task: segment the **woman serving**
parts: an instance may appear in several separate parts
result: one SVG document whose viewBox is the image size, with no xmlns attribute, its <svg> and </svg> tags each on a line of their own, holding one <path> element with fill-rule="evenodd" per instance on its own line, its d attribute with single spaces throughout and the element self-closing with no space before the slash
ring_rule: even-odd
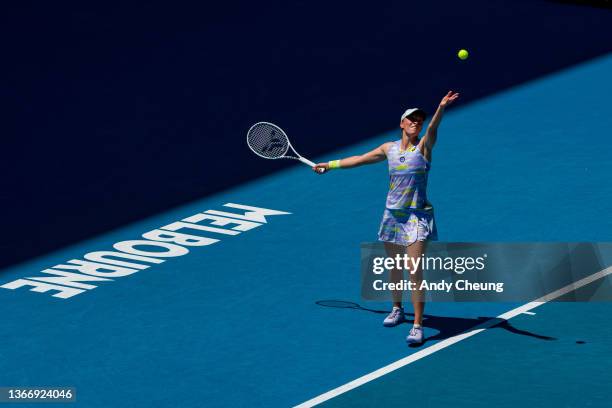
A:
<svg viewBox="0 0 612 408">
<path fill-rule="evenodd" d="M 385 249 L 390 258 L 407 253 L 410 258 L 419 258 L 425 253 L 427 240 L 437 240 L 437 234 L 432 207 L 427 198 L 427 185 L 428 173 L 431 167 L 432 151 L 437 138 L 437 131 L 446 107 L 458 98 L 459 94 L 449 91 L 442 99 L 423 137 L 418 139 L 427 113 L 417 108 L 407 109 L 401 117 L 400 126 L 402 133 L 401 139 L 393 142 L 388 142 L 365 154 L 314 165 L 313 170 L 319 174 L 335 169 L 345 169 L 388 160 L 390 183 L 386 206 L 378 235 L 380 241 L 384 241 Z M 406 339 L 408 343 L 422 343 L 424 339 L 422 324 L 424 305 L 420 292 L 412 290 L 412 301 L 414 309 L 414 324 Z M 382 324 L 388 327 L 393 327 L 403 322 L 405 318 L 402 306 L 402 291 L 394 291 L 393 296 L 393 308 Z M 418 283 L 422 280 L 422 270 L 419 266 L 416 271 L 410 271 L 411 280 Z M 403 270 L 390 270 L 391 281 L 400 282 Z"/>
</svg>

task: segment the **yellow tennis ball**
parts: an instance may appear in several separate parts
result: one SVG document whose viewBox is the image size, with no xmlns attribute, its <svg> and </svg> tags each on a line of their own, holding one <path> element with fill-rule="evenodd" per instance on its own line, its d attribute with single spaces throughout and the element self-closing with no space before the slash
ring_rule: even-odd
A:
<svg viewBox="0 0 612 408">
<path fill-rule="evenodd" d="M 457 56 L 462 60 L 466 60 L 468 58 L 469 54 L 467 50 L 463 49 L 461 49 L 460 51 L 459 49 Z"/>
</svg>

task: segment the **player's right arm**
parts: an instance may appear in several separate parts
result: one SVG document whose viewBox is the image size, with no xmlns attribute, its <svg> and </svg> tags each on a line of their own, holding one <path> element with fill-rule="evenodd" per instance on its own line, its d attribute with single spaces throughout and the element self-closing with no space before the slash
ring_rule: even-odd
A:
<svg viewBox="0 0 612 408">
<path fill-rule="evenodd" d="M 316 164 L 313 170 L 319 174 L 326 172 L 329 170 L 341 168 L 342 169 L 357 167 L 363 165 L 376 163 L 385 160 L 389 148 L 392 142 L 387 142 L 371 151 L 361 155 L 349 157 L 324 163 Z"/>
</svg>

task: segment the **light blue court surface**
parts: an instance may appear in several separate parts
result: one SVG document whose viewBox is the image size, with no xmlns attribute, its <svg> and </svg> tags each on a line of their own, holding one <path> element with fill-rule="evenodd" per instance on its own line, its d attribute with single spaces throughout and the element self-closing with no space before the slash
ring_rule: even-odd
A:
<svg viewBox="0 0 612 408">
<path fill-rule="evenodd" d="M 41 275 L 40 271 L 93 251 L 110 250 L 115 242 L 139 238 L 143 233 L 207 210 L 241 213 L 222 204 L 236 203 L 292 213 L 267 217 L 268 223 L 235 236 L 204 233 L 220 241 L 126 277 L 97 283 L 97 288 L 64 300 L 23 288 L 0 291 L 4 316 L 1 331 L 0 386 L 76 386 L 79 407 L 221 406 L 271 407 L 296 405 L 442 341 L 439 330 L 455 335 L 517 306 L 504 304 L 429 304 L 427 308 L 430 340 L 420 348 L 407 348 L 404 341 L 409 325 L 387 330 L 381 323 L 387 305 L 362 302 L 359 297 L 359 243 L 375 240 L 387 192 L 386 165 L 381 164 L 318 176 L 301 165 L 134 224 L 2 272 L 0 283 Z M 611 241 L 612 171 L 609 102 L 611 91 L 612 56 L 607 56 L 466 106 L 459 103 L 448 112 L 439 134 L 430 179 L 430 197 L 435 206 L 441 241 Z M 414 403 L 418 406 L 584 406 L 609 406 L 612 350 L 611 304 L 549 303 L 510 320 L 508 326 L 492 328 L 327 401 L 328 406 L 359 406 Z M 400 134 L 396 130 L 318 159 L 322 161 L 362 153 Z M 360 303 L 366 310 L 323 307 L 315 302 L 328 299 Z M 292 139 L 298 151 L 308 157 L 308 145 L 316 138 Z M 241 129 L 237 129 L 236 143 L 244 143 Z M 279 124 L 290 132 L 292 124 Z"/>
</svg>

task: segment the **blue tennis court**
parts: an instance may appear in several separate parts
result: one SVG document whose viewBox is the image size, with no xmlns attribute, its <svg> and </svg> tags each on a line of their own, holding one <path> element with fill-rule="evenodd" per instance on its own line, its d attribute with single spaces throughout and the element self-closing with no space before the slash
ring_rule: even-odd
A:
<svg viewBox="0 0 612 408">
<path fill-rule="evenodd" d="M 428 303 L 424 323 L 428 340 L 420 347 L 408 348 L 403 340 L 410 325 L 389 329 L 380 324 L 390 305 L 360 300 L 359 243 L 375 241 L 387 189 L 387 168 L 382 164 L 317 176 L 305 166 L 288 164 L 285 171 L 235 187 L 2 271 L 0 299 L 5 315 L 0 335 L 3 366 L 0 383 L 7 386 L 69 386 L 77 389 L 77 402 L 69 406 L 98 407 L 294 406 L 304 403 L 343 407 L 399 404 L 425 406 L 609 406 L 610 362 L 612 329 L 608 323 L 612 306 L 607 303 L 547 303 L 490 326 L 476 334 L 438 350 L 434 347 L 522 305 L 497 303 Z M 609 130 L 612 118 L 604 107 L 609 104 L 612 55 L 608 55 L 450 110 L 440 130 L 430 176 L 430 196 L 435 207 L 441 241 L 519 241 L 610 241 L 612 218 L 608 216 L 612 196 Z M 116 243 L 142 239 L 143 234 L 205 212 L 220 218 L 195 234 L 211 241 L 129 274 L 80 283 L 79 290 L 35 292 L 21 280 L 45 276 L 41 271 L 97 251 L 110 251 Z M 399 136 L 391 123 L 388 132 L 314 160 L 323 161 L 362 153 Z M 308 157 L 308 140 L 297 124 L 282 124 L 299 152 Z M 355 387 L 338 388 L 413 355 L 419 356 Z M 324 306 L 326 300 L 359 303 L 363 309 Z M 236 225 L 221 225 L 233 213 Z M 237 135 L 234 143 L 244 143 L 243 135 Z"/>
</svg>

